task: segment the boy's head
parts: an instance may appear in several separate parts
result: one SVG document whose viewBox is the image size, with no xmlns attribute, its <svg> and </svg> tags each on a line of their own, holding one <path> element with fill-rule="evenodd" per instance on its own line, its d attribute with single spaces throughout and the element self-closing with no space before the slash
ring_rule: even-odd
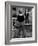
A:
<svg viewBox="0 0 38 46">
<path fill-rule="evenodd" d="M 21 16 L 25 14 L 25 8 L 16 8 L 16 14 Z"/>
</svg>

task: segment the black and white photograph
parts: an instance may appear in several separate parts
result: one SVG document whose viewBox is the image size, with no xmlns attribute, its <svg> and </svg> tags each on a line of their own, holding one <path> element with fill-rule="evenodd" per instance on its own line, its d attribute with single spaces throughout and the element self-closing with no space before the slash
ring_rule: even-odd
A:
<svg viewBox="0 0 38 46">
<path fill-rule="evenodd" d="M 25 7 L 19 7 L 11 6 L 11 15 L 12 23 L 11 27 L 12 25 L 11 32 L 11 38 L 21 38 L 32 37 L 32 8 L 27 8 L 29 7 L 25 8 L 27 7 L 23 8 Z"/>
<path fill-rule="evenodd" d="M 36 12 L 35 14 L 36 10 L 35 12 L 36 8 L 36 4 L 32 3 L 34 4 L 29 3 L 25 3 L 17 2 L 7 2 L 6 4 L 5 2 L 5 7 L 6 15 L 5 13 L 6 17 L 6 26 L 5 37 L 6 41 L 5 39 L 6 44 L 9 43 L 15 43 L 13 42 L 17 43 L 15 42 L 19 43 L 20 41 L 23 42 L 25 41 L 25 44 L 27 42 L 28 44 L 29 40 L 31 43 L 31 41 L 35 41 L 36 38 L 34 37 L 36 37 L 35 32 L 36 32 L 35 29 L 36 31 L 35 26 L 35 18 Z"/>
</svg>

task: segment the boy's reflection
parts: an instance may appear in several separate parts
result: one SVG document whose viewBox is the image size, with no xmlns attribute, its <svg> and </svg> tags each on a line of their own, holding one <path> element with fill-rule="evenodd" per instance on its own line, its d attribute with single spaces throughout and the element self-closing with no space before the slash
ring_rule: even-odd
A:
<svg viewBox="0 0 38 46">
<path fill-rule="evenodd" d="M 24 22 L 25 18 L 25 12 L 22 11 L 26 11 L 22 8 L 19 10 L 19 14 L 17 16 L 17 20 L 14 25 L 15 27 L 16 29 L 17 27 L 17 31 L 15 31 L 15 33 L 14 37 L 17 38 L 21 37 L 25 37 L 25 31 L 24 26 L 25 20 Z"/>
</svg>

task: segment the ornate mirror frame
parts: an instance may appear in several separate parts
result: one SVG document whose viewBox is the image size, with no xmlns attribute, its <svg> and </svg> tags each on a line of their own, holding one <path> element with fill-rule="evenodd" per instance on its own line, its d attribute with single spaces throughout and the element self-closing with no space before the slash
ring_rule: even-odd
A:
<svg viewBox="0 0 38 46">
<path fill-rule="evenodd" d="M 37 42 L 37 4 L 36 3 L 32 3 L 20 2 L 14 2 L 9 1 L 5 2 L 5 44 L 15 44 L 28 43 L 33 43 Z M 34 18 L 35 22 L 34 20 L 35 24 L 34 27 L 35 25 L 34 30 L 34 37 L 35 35 L 34 40 L 28 41 L 22 41 L 14 42 L 10 42 L 10 36 L 11 24 L 10 26 L 11 22 L 11 15 L 10 17 L 11 13 L 11 5 L 16 6 L 18 6 L 23 7 L 21 6 L 25 7 L 28 6 L 26 7 L 30 6 L 28 7 L 34 7 L 34 12 L 33 12 L 35 19 Z"/>
</svg>

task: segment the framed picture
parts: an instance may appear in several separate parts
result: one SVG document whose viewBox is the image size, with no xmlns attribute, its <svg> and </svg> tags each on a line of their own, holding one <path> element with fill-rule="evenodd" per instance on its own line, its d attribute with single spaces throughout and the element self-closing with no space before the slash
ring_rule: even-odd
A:
<svg viewBox="0 0 38 46">
<path fill-rule="evenodd" d="M 5 1 L 5 44 L 15 44 L 28 43 L 33 43 L 37 42 L 37 4 L 35 3 L 31 3 L 17 2 L 11 2 L 7 1 L 6 3 Z"/>
</svg>

